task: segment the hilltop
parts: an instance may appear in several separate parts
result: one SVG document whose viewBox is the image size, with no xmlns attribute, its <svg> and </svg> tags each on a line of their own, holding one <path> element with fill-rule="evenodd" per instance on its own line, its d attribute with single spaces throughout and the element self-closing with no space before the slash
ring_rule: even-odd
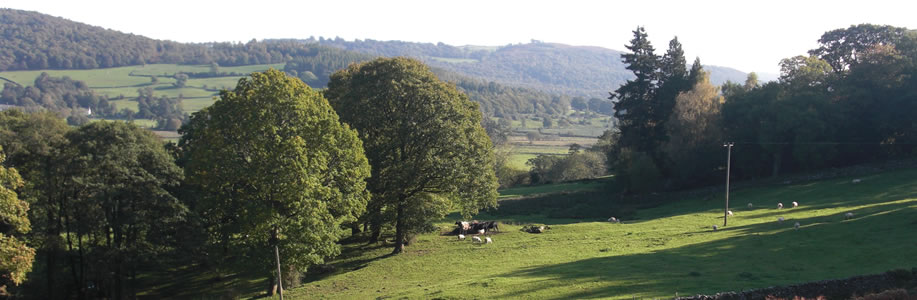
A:
<svg viewBox="0 0 917 300">
<path fill-rule="evenodd" d="M 497 47 L 475 46 L 454 46 L 441 43 L 436 44 L 395 41 L 358 40 L 348 41 L 341 39 L 310 38 L 300 41 L 306 44 L 314 43 L 378 56 L 407 56 L 422 59 L 427 64 L 463 75 L 506 84 L 577 96 L 607 98 L 609 93 L 628 80 L 633 78 L 633 74 L 627 70 L 620 57 L 622 51 L 593 46 L 576 46 L 536 41 L 524 44 L 513 44 Z M 743 82 L 748 74 L 732 68 L 707 65 L 703 67 L 711 73 L 711 82 L 716 85 L 720 85 L 728 80 L 735 82 Z"/>
</svg>

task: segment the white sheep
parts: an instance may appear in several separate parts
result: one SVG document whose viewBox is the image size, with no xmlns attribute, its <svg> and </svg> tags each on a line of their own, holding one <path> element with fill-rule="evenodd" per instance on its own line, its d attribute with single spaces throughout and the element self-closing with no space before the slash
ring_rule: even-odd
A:
<svg viewBox="0 0 917 300">
<path fill-rule="evenodd" d="M 797 229 L 797 231 L 800 227 L 800 223 L 798 222 L 797 221 L 794 225 L 794 229 Z"/>
<path fill-rule="evenodd" d="M 747 206 L 749 209 L 753 208 L 753 204 L 752 203 L 748 203 Z"/>
<path fill-rule="evenodd" d="M 477 236 L 473 236 L 472 238 L 472 242 L 475 243 L 482 243 L 482 242 L 481 238 Z"/>
<path fill-rule="evenodd" d="M 795 201 L 793 201 L 792 204 L 793 208 L 794 208 L 798 207 L 798 203 Z"/>
<path fill-rule="evenodd" d="M 857 179 L 853 179 L 852 182 L 852 183 L 857 184 L 855 183 L 860 183 L 862 180 L 858 178 Z"/>
<path fill-rule="evenodd" d="M 777 221 L 779 222 L 783 222 L 784 220 L 784 218 L 782 217 L 778 217 Z"/>
<path fill-rule="evenodd" d="M 733 216 L 734 215 L 732 211 L 730 210 L 731 211 L 727 211 L 727 215 L 729 216 Z"/>
<path fill-rule="evenodd" d="M 783 204 L 782 203 L 778 203 L 777 208 L 777 209 L 781 209 L 783 208 Z"/>
<path fill-rule="evenodd" d="M 485 229 L 479 229 L 478 232 L 478 234 L 485 234 Z"/>
<path fill-rule="evenodd" d="M 847 212 L 845 215 L 845 219 L 852 219 L 854 217 L 854 213 L 850 212 Z"/>
<path fill-rule="evenodd" d="M 619 222 L 617 221 L 619 220 L 614 217 L 610 217 L 607 221 L 610 222 L 615 223 Z"/>
<path fill-rule="evenodd" d="M 485 239 L 485 243 L 489 244 L 494 242 L 493 241 L 491 238 L 491 237 L 486 237 Z"/>
<path fill-rule="evenodd" d="M 713 231 L 717 231 L 718 230 L 718 226 L 717 225 L 713 225 Z"/>
<path fill-rule="evenodd" d="M 459 234 L 458 236 L 458 240 L 464 240 L 466 236 L 463 234 Z"/>
</svg>

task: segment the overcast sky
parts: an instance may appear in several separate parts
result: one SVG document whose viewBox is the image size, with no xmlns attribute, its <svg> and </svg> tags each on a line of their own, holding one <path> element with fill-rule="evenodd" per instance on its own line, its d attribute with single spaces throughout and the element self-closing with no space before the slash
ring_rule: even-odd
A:
<svg viewBox="0 0 917 300">
<path fill-rule="evenodd" d="M 442 42 L 453 45 L 503 45 L 537 40 L 577 45 L 590 45 L 622 50 L 632 37 L 632 29 L 644 25 L 658 54 L 664 52 L 670 38 L 678 36 L 690 61 L 698 55 L 704 64 L 726 66 L 749 72 L 779 73 L 779 59 L 802 54 L 816 46 L 817 39 L 826 31 L 862 23 L 884 24 L 917 29 L 917 1 L 808 1 L 804 0 L 786 1 L 507 1 L 500 0 L 424 1 L 288 1 L 260 0 L 236 1 L 163 0 L 151 1 L 114 0 L 49 1 L 42 0 L 2 0 L 0 7 L 30 10 L 129 33 L 184 42 L 233 41 L 272 38 L 340 37 L 349 40 L 358 39 L 399 40 L 417 42 Z"/>
</svg>

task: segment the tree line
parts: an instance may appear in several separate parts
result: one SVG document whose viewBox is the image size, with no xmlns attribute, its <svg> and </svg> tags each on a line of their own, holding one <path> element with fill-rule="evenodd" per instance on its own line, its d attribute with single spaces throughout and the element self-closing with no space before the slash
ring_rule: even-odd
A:
<svg viewBox="0 0 917 300">
<path fill-rule="evenodd" d="M 679 188 L 709 184 L 720 180 L 724 163 L 724 142 L 734 142 L 732 175 L 739 178 L 777 176 L 783 173 L 849 165 L 873 161 L 912 157 L 917 146 L 917 126 L 913 115 L 917 104 L 917 32 L 903 28 L 863 24 L 827 32 L 818 40 L 819 47 L 804 55 L 783 59 L 780 63 L 782 74 L 779 81 L 760 84 L 753 72 L 744 83 L 728 82 L 721 87 L 712 86 L 697 59 L 690 70 L 686 69 L 680 43 L 674 38 L 663 56 L 656 55 L 642 27 L 637 29 L 623 59 L 636 77 L 612 93 L 619 127 L 606 133 L 602 138 L 610 147 L 607 154 L 612 167 L 632 191 Z"/>
<path fill-rule="evenodd" d="M 11 9 L 0 9 L 0 37 L 5 41 L 0 46 L 0 71 L 56 69 L 89 69 L 160 63 L 175 64 L 205 64 L 216 63 L 222 66 L 232 66 L 285 63 L 296 57 L 315 56 L 323 46 L 292 41 L 273 41 L 269 42 L 252 40 L 245 43 L 216 42 L 199 44 L 157 40 L 137 35 L 123 33 L 38 13 Z"/>
<path fill-rule="evenodd" d="M 332 75 L 328 89 L 321 93 L 280 71 L 271 70 L 241 79 L 234 91 L 223 90 L 215 104 L 192 115 L 190 121 L 180 128 L 180 142 L 165 144 L 148 131 L 126 122 L 95 122 L 72 128 L 50 111 L 27 113 L 14 109 L 0 112 L 0 199 L 6 204 L 0 208 L 0 285 L 15 295 L 36 298 L 134 298 L 143 287 L 138 279 L 153 270 L 195 265 L 220 277 L 238 269 L 256 270 L 266 278 L 268 292 L 279 292 L 280 277 L 289 289 L 307 268 L 341 252 L 338 243 L 346 229 L 356 234 L 366 228 L 370 243 L 388 235 L 395 239 L 394 253 L 403 252 L 414 234 L 430 230 L 431 224 L 456 207 L 466 216 L 497 205 L 493 147 L 483 127 L 479 107 L 452 85 L 439 80 L 423 63 L 402 57 L 355 64 Z"/>
</svg>

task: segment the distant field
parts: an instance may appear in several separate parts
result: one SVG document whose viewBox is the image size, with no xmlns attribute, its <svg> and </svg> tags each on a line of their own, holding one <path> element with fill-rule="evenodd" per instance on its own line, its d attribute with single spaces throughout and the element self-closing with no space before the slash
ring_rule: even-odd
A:
<svg viewBox="0 0 917 300">
<path fill-rule="evenodd" d="M 205 98 L 184 99 L 182 102 L 183 106 L 183 110 L 189 114 L 200 110 L 213 104 L 216 101 L 211 97 L 203 97 Z"/>
<path fill-rule="evenodd" d="M 475 59 L 452 58 L 438 57 L 430 57 L 431 59 L 442 62 L 453 63 L 472 63 L 479 62 L 479 60 Z"/>
<path fill-rule="evenodd" d="M 183 105 L 185 111 L 190 113 L 195 112 L 213 103 L 212 97 L 217 96 L 218 92 L 204 89 L 233 89 L 242 76 L 189 79 L 184 88 L 175 88 L 172 84 L 176 81 L 169 77 L 179 72 L 210 72 L 210 65 L 148 64 L 150 65 L 120 67 L 116 68 L 85 70 L 52 70 L 0 72 L 0 77 L 4 77 L 23 85 L 33 85 L 34 80 L 43 72 L 47 72 L 51 76 L 60 77 L 67 76 L 75 80 L 85 81 L 96 93 L 113 98 L 124 96 L 125 100 L 113 100 L 119 110 L 125 108 L 137 112 L 137 104 L 134 100 L 137 96 L 137 90 L 149 87 L 154 90 L 154 96 L 166 96 L 175 98 L 180 95 L 185 98 Z M 272 68 L 282 69 L 285 64 L 264 64 L 247 66 L 227 67 L 220 67 L 219 72 L 236 73 L 248 73 L 262 71 Z M 153 85 L 150 76 L 157 75 L 157 83 Z"/>
<path fill-rule="evenodd" d="M 569 145 L 575 143 L 586 147 L 590 147 L 597 142 L 598 138 L 572 137 L 557 137 L 553 136 L 549 137 L 555 139 L 548 139 L 537 141 L 532 141 L 531 144 L 525 136 L 508 136 L 508 142 L 519 148 L 524 147 L 543 147 L 562 148 L 567 149 Z"/>
</svg>

